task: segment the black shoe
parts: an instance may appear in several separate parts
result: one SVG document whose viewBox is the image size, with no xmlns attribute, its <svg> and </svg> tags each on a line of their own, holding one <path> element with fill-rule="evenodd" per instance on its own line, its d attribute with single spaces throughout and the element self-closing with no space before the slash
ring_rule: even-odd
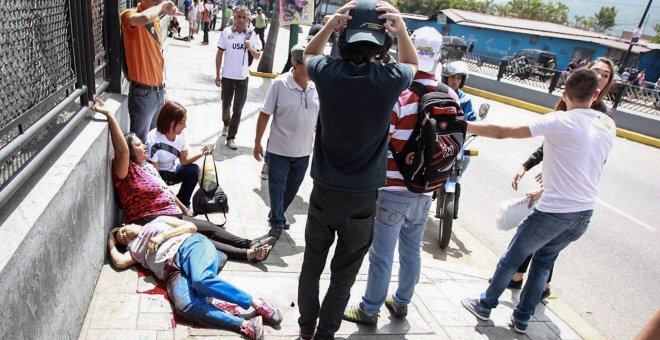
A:
<svg viewBox="0 0 660 340">
<path fill-rule="evenodd" d="M 282 233 L 283 228 L 271 228 L 268 234 L 268 235 L 277 238 L 275 239 L 279 239 Z"/>
<path fill-rule="evenodd" d="M 521 289 L 523 284 L 523 280 L 517 281 L 512 279 L 508 285 L 507 288 L 516 289 Z M 488 282 L 491 283 L 492 279 L 493 278 L 489 278 Z"/>
<path fill-rule="evenodd" d="M 549 297 L 551 293 L 550 290 L 550 288 L 545 288 L 541 296 L 541 300 L 543 300 Z"/>
</svg>

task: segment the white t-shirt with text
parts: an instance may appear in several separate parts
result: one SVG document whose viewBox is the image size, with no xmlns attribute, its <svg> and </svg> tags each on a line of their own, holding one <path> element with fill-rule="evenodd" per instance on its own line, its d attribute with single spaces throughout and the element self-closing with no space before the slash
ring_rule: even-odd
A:
<svg viewBox="0 0 660 340">
<path fill-rule="evenodd" d="M 248 56 L 249 52 L 245 47 L 245 41 L 250 31 L 246 28 L 241 32 L 236 31 L 234 26 L 229 26 L 223 30 L 217 46 L 224 51 L 223 58 L 222 72 L 221 77 L 237 80 L 245 80 L 249 75 L 249 65 Z M 252 32 L 249 39 L 251 45 L 253 49 L 260 51 L 262 47 L 258 35 Z"/>
</svg>

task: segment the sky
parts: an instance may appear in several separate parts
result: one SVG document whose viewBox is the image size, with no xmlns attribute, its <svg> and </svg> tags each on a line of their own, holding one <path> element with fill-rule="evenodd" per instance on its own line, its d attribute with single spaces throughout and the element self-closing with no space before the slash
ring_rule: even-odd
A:
<svg viewBox="0 0 660 340">
<path fill-rule="evenodd" d="M 624 30 L 631 31 L 636 28 L 649 0 L 573 0 L 569 1 L 565 0 L 542 0 L 545 2 L 561 2 L 565 4 L 569 7 L 569 20 L 572 21 L 575 15 L 580 15 L 585 17 L 589 17 L 605 6 L 609 7 L 614 5 L 617 9 L 616 26 L 606 33 L 618 36 Z M 647 15 L 644 28 L 644 34 L 655 36 L 654 25 L 660 22 L 660 0 L 653 0 L 652 5 Z M 509 0 L 495 0 L 495 3 L 507 3 Z"/>
</svg>

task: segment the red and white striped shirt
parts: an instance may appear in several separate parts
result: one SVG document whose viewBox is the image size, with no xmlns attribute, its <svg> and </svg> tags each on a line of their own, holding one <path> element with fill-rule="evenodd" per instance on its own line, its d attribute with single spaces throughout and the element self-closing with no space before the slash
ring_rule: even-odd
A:
<svg viewBox="0 0 660 340">
<path fill-rule="evenodd" d="M 406 89 L 400 95 L 391 113 L 389 135 L 391 144 L 397 152 L 401 151 L 408 140 L 412 132 L 417 127 L 417 116 L 418 102 L 420 97 L 410 89 Z M 388 148 L 387 165 L 387 178 L 386 187 L 382 188 L 384 190 L 407 190 L 403 177 L 399 171 L 395 161 L 390 150 Z M 421 72 L 418 72 L 413 80 L 426 86 L 429 91 L 435 91 L 437 83 L 433 75 Z M 449 89 L 449 93 L 452 98 L 458 102 L 458 97 L 452 89 Z"/>
</svg>

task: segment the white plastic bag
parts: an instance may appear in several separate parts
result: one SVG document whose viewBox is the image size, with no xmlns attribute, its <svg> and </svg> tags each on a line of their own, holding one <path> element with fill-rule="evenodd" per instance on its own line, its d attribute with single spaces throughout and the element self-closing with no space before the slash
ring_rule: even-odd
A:
<svg viewBox="0 0 660 340">
<path fill-rule="evenodd" d="M 529 197 L 524 196 L 503 201 L 499 204 L 497 214 L 496 213 L 497 228 L 501 230 L 509 230 L 514 228 L 529 214 L 531 210 L 528 206 L 530 201 Z"/>
</svg>

